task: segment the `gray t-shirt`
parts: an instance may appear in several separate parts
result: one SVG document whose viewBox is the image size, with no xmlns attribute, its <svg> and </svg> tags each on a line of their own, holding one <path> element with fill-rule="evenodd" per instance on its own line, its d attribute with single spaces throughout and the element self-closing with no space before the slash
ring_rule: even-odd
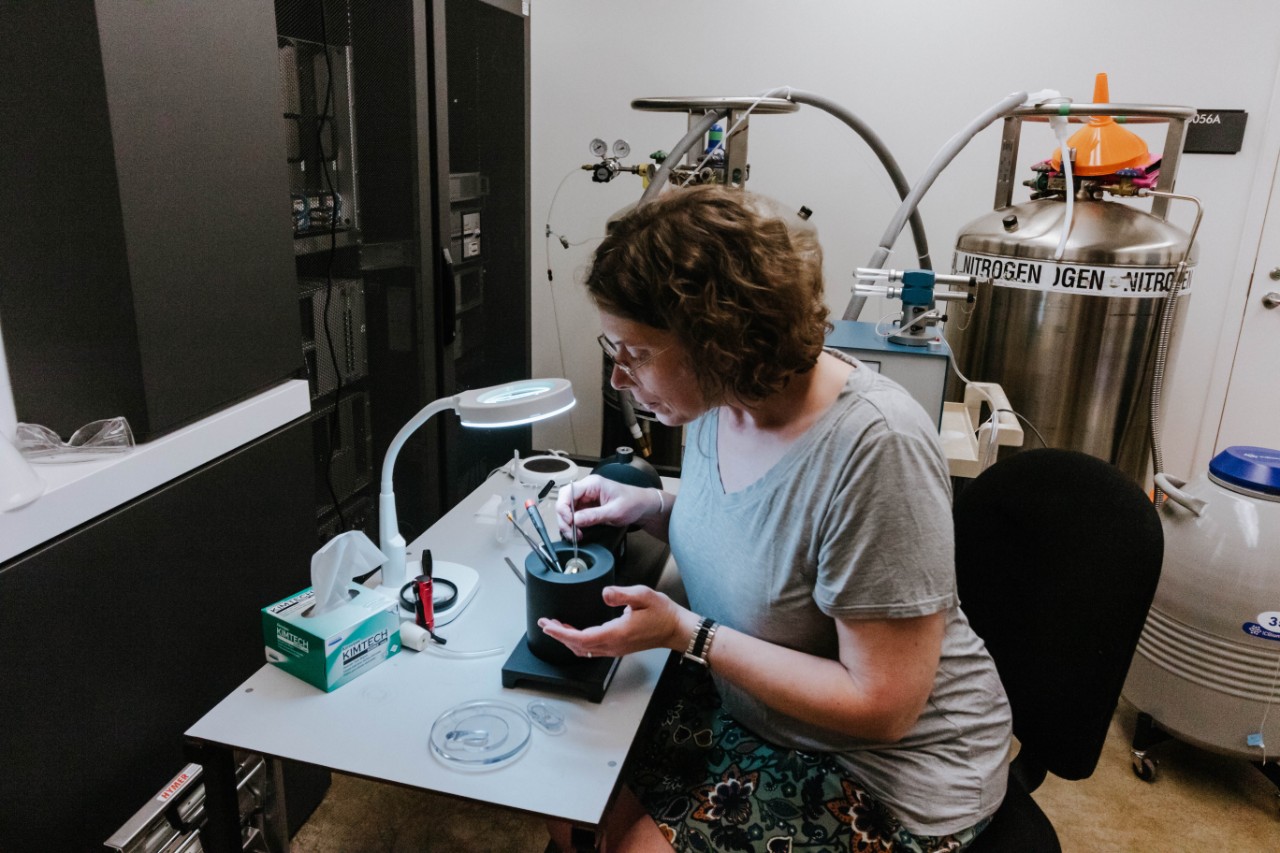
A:
<svg viewBox="0 0 1280 853">
<path fill-rule="evenodd" d="M 670 542 L 693 610 L 733 628 L 782 646 L 838 660 L 835 618 L 849 620 L 915 617 L 946 610 L 946 630 L 932 694 L 914 729 L 897 744 L 878 743 L 820 728 L 766 707 L 761 701 L 717 677 L 725 708 L 742 724 L 777 744 L 806 751 L 832 753 L 915 834 L 944 835 L 969 827 L 995 811 L 1004 794 L 1011 723 L 1007 699 L 990 656 L 959 608 L 954 577 L 954 549 L 948 472 L 933 423 L 903 388 L 858 361 L 835 402 L 762 478 L 741 491 L 725 494 L 719 475 L 716 410 L 703 415 L 688 427 L 679 494 L 670 519 Z"/>
</svg>

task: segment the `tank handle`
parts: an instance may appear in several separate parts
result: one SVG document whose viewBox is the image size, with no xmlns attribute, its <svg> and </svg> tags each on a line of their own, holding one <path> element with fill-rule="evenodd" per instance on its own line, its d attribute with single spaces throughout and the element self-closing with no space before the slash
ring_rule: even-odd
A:
<svg viewBox="0 0 1280 853">
<path fill-rule="evenodd" d="M 1172 477 L 1162 472 L 1154 476 L 1155 484 L 1170 499 L 1184 507 L 1198 517 L 1202 515 L 1203 510 L 1208 502 L 1202 499 L 1196 498 L 1183 491 L 1181 487 L 1186 486 L 1186 481 Z"/>
</svg>

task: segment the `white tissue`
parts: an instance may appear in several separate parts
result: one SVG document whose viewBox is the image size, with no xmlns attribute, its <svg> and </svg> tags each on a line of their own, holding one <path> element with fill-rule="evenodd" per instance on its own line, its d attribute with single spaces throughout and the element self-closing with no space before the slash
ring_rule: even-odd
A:
<svg viewBox="0 0 1280 853">
<path fill-rule="evenodd" d="M 361 531 L 348 531 L 333 538 L 313 554 L 311 562 L 311 577 L 316 604 L 308 615 L 314 617 L 333 611 L 349 602 L 348 585 L 355 577 L 369 572 L 384 562 L 386 558 L 382 551 Z"/>
</svg>

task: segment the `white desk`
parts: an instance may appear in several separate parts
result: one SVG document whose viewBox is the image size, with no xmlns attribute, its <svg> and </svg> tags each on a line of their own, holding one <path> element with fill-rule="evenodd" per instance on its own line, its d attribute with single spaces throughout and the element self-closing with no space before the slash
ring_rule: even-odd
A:
<svg viewBox="0 0 1280 853">
<path fill-rule="evenodd" d="M 476 512 L 492 494 L 515 494 L 521 503 L 534 494 L 501 473 L 487 481 L 410 545 L 411 556 L 428 546 L 436 559 L 468 564 L 481 574 L 477 595 L 464 612 L 440 631 L 451 649 L 470 650 L 502 647 L 500 655 L 459 659 L 407 649 L 357 679 L 327 694 L 267 664 L 186 732 L 194 749 L 218 767 L 206 766 L 210 823 L 206 850 L 238 850 L 238 834 L 220 836 L 213 823 L 235 817 L 234 798 L 211 790 L 215 784 L 226 786 L 230 747 L 323 766 L 340 772 L 473 799 L 594 827 L 599 825 L 669 652 L 658 648 L 623 658 L 601 704 L 566 694 L 501 686 L 501 667 L 525 630 L 524 587 L 502 558 L 507 555 L 521 568 L 528 547 L 515 532 L 500 546 L 493 519 L 477 517 Z M 556 737 L 534 728 L 530 746 L 516 762 L 492 771 L 468 772 L 445 766 L 432 754 L 428 741 L 431 725 L 445 710 L 470 699 L 498 699 L 523 708 L 534 699 L 544 699 L 566 718 L 567 731 Z"/>
</svg>

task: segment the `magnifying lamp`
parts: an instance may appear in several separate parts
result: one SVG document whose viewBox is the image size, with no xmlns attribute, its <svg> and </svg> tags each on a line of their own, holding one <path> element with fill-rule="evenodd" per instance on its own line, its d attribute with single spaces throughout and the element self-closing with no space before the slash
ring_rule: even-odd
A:
<svg viewBox="0 0 1280 853">
<path fill-rule="evenodd" d="M 400 589 L 406 581 L 406 543 L 399 531 L 393 488 L 393 470 L 398 454 L 407 439 L 433 416 L 447 410 L 456 411 L 463 427 L 486 428 L 512 427 L 538 421 L 569 411 L 576 403 L 570 382 L 562 377 L 525 380 L 464 392 L 434 401 L 422 409 L 402 427 L 390 443 L 383 463 L 379 507 L 379 546 L 387 558 L 382 567 L 380 591 L 398 600 Z M 459 612 L 475 591 L 474 580 L 463 579 L 458 585 L 458 599 L 453 609 Z"/>
</svg>

